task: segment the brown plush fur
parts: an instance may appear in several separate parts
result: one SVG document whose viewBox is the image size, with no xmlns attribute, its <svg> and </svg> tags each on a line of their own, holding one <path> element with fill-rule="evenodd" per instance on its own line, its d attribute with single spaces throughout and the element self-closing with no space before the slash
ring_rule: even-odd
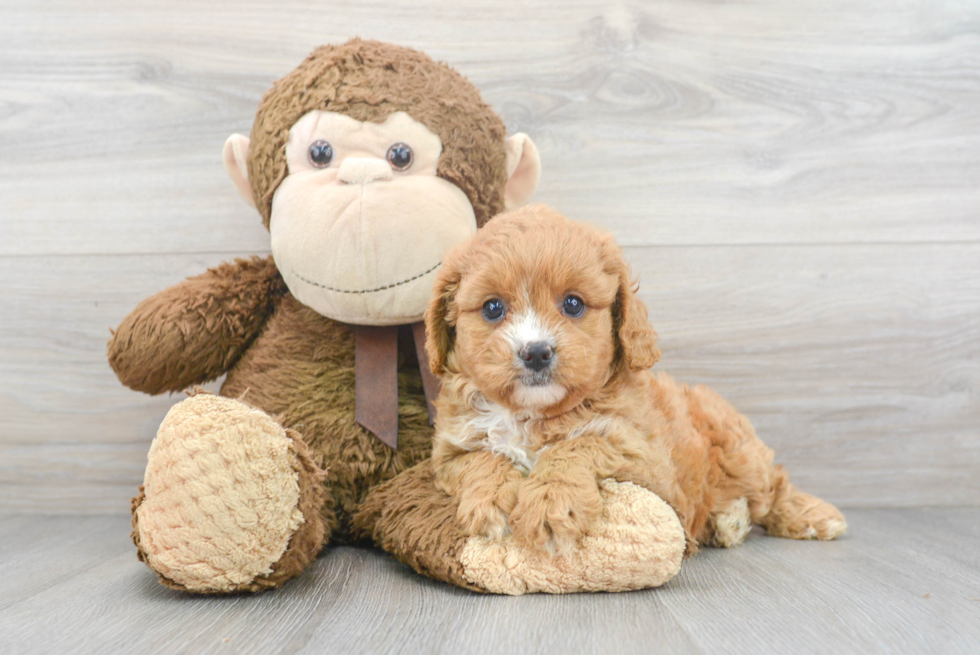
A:
<svg viewBox="0 0 980 655">
<path fill-rule="evenodd" d="M 367 538 L 369 533 L 352 534 L 351 516 L 370 489 L 428 457 L 433 438 L 414 349 L 400 348 L 398 450 L 393 451 L 355 422 L 353 328 L 324 317 L 298 302 L 288 291 L 271 257 L 228 262 L 144 300 L 118 327 L 108 345 L 109 362 L 124 385 L 151 394 L 176 391 L 228 374 L 220 394 L 241 399 L 275 417 L 296 442 L 301 492 L 300 508 L 307 520 L 293 536 L 285 557 L 275 565 L 273 574 L 246 586 L 251 591 L 273 586 L 298 573 L 325 543 Z M 478 226 L 503 209 L 506 174 L 505 129 L 502 120 L 482 101 L 476 88 L 458 73 L 412 49 L 356 39 L 345 44 L 318 48 L 298 68 L 278 81 L 262 100 L 253 128 L 248 159 L 249 181 L 265 226 L 269 225 L 272 197 L 286 173 L 285 144 L 292 124 L 313 109 L 340 112 L 362 121 L 382 121 L 394 112 L 404 111 L 436 133 L 444 146 L 436 173 L 459 187 L 472 202 Z M 441 549 L 425 567 L 439 567 L 438 559 L 449 551 Z M 445 576 L 462 585 L 462 579 L 447 572 Z"/>
<path fill-rule="evenodd" d="M 144 300 L 128 315 L 114 332 L 108 346 L 109 362 L 123 384 L 133 389 L 152 394 L 179 391 L 220 376 L 239 358 L 262 328 L 275 300 L 287 291 L 271 256 L 263 259 L 255 257 L 222 265 Z"/>
<path fill-rule="evenodd" d="M 746 499 L 750 518 L 776 536 L 825 539 L 837 537 L 845 528 L 843 516 L 831 505 L 793 488 L 783 468 L 773 466 L 773 452 L 756 436 L 748 420 L 708 388 L 685 386 L 647 371 L 660 356 L 644 304 L 636 297 L 626 262 L 612 238 L 538 205 L 503 214 L 449 256 L 436 281 L 436 293 L 427 316 L 431 367 L 444 373 L 433 458 L 438 485 L 459 500 L 458 519 L 469 533 L 498 536 L 509 527 L 520 544 L 537 548 L 571 547 L 602 511 L 598 482 L 609 477 L 640 484 L 673 506 L 685 528 L 690 553 L 700 544 L 729 541 L 717 533 L 718 523 Z M 554 350 L 547 384 L 533 379 L 518 354 L 521 343 L 514 338 L 520 325 L 541 339 L 550 339 Z M 562 314 L 562 301 L 570 293 L 585 301 L 586 312 L 578 319 Z M 497 322 L 488 321 L 481 312 L 488 299 L 502 299 L 508 313 Z M 526 477 L 514 464 L 526 456 Z"/>
<path fill-rule="evenodd" d="M 326 469 L 325 486 L 336 505 L 336 519 L 328 525 L 334 540 L 350 540 L 350 516 L 370 488 L 427 457 L 430 451 L 432 433 L 417 363 L 409 350 L 401 348 L 399 375 L 399 447 L 394 451 L 355 422 L 353 333 L 351 327 L 322 317 L 287 294 L 280 299 L 260 336 L 229 372 L 221 392 L 223 396 L 238 397 L 278 418 L 282 425 L 297 431 L 309 447 L 318 466 Z"/>
<path fill-rule="evenodd" d="M 505 127 L 501 119 L 481 98 L 477 89 L 459 73 L 415 50 L 379 42 L 354 39 L 342 45 L 329 45 L 318 48 L 294 71 L 277 81 L 261 102 L 251 135 L 247 168 L 253 195 L 267 227 L 270 219 L 272 195 L 286 174 L 285 146 L 290 128 L 300 117 L 313 110 L 340 112 L 360 121 L 382 122 L 391 114 L 401 110 L 425 125 L 440 137 L 444 148 L 436 173 L 460 188 L 470 200 L 479 226 L 504 209 L 503 193 L 506 181 Z"/>
<path fill-rule="evenodd" d="M 455 519 L 457 508 L 456 499 L 435 490 L 431 459 L 427 459 L 396 478 L 374 488 L 359 507 L 354 517 L 354 526 L 358 533 L 373 540 L 379 546 L 421 574 L 476 591 L 484 591 L 467 580 L 460 557 L 469 535 L 462 531 Z"/>
<path fill-rule="evenodd" d="M 109 343 L 110 363 L 123 383 L 154 394 L 204 382 L 228 371 L 220 394 L 237 398 L 276 417 L 281 424 L 305 441 L 317 466 L 327 471 L 322 484 L 329 502 L 322 505 L 328 536 L 343 542 L 350 539 L 350 514 L 370 488 L 429 456 L 432 435 L 418 366 L 410 348 L 400 350 L 399 391 L 399 448 L 395 452 L 355 422 L 354 414 L 354 353 L 352 328 L 321 316 L 292 298 L 273 270 L 274 264 L 271 258 L 243 260 L 225 264 L 179 284 L 147 300 L 126 318 Z"/>
</svg>

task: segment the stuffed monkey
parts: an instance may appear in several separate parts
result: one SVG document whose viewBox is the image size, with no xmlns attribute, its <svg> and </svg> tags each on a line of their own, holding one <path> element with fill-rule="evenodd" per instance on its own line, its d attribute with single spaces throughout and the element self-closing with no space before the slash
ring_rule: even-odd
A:
<svg viewBox="0 0 980 655">
<path fill-rule="evenodd" d="M 422 573 L 471 589 L 509 593 L 633 588 L 661 584 L 678 570 L 684 541 L 676 516 L 657 496 L 627 483 L 608 482 L 605 523 L 571 556 L 553 559 L 503 543 L 468 538 L 455 523 L 455 502 L 434 488 L 429 460 L 432 433 L 429 402 L 439 385 L 418 356 L 425 334 L 419 327 L 442 256 L 501 210 L 527 201 L 537 185 L 541 165 L 533 142 L 521 133 L 505 139 L 505 126 L 470 82 L 448 67 L 408 48 L 355 39 L 345 44 L 318 48 L 296 69 L 276 82 L 260 103 L 250 138 L 235 134 L 225 143 L 224 162 L 240 194 L 259 212 L 271 236 L 272 256 L 228 262 L 144 300 L 123 320 L 108 344 L 109 363 L 126 386 L 150 394 L 179 391 L 226 375 L 219 395 L 198 392 L 171 408 L 150 448 L 144 483 L 133 503 L 133 537 L 140 557 L 166 586 L 200 594 L 270 589 L 301 573 L 327 544 L 373 541 Z"/>
</svg>

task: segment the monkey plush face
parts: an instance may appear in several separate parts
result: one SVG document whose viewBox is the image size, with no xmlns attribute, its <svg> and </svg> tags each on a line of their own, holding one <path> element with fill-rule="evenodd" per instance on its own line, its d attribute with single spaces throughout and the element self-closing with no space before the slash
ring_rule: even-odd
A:
<svg viewBox="0 0 980 655">
<path fill-rule="evenodd" d="M 474 86 L 453 70 L 412 49 L 356 39 L 340 46 L 326 46 L 315 51 L 297 70 L 278 81 L 262 101 L 250 139 L 234 134 L 225 144 L 224 163 L 241 194 L 261 212 L 271 233 L 272 254 L 287 286 L 297 299 L 324 316 L 347 323 L 366 325 L 392 325 L 421 321 L 431 293 L 432 281 L 447 251 L 471 235 L 493 214 L 528 201 L 539 179 L 540 163 L 534 144 L 522 133 L 506 139 L 502 120 L 481 100 Z"/>
<path fill-rule="evenodd" d="M 288 174 L 273 195 L 270 226 L 272 250 L 277 265 L 290 290 L 300 301 L 322 314 L 350 324 L 405 323 L 418 320 L 431 292 L 432 281 L 446 251 L 476 232 L 476 221 L 471 202 L 459 188 L 436 175 L 442 148 L 441 138 L 406 113 L 397 111 L 381 123 L 362 122 L 336 112 L 312 111 L 292 126 L 286 152 Z"/>
</svg>

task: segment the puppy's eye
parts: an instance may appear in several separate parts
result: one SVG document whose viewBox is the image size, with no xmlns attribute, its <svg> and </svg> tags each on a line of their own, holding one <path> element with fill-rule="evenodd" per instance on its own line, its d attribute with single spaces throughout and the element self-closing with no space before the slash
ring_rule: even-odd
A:
<svg viewBox="0 0 980 655">
<path fill-rule="evenodd" d="M 577 296 L 573 295 L 569 295 L 564 298 L 562 309 L 563 313 L 568 316 L 574 318 L 581 317 L 585 310 L 585 304 L 583 300 Z"/>
<path fill-rule="evenodd" d="M 386 158 L 393 169 L 400 171 L 406 170 L 412 165 L 414 157 L 412 149 L 406 143 L 396 143 L 388 149 Z"/>
<path fill-rule="evenodd" d="M 505 308 L 503 302 L 498 299 L 491 299 L 484 303 L 482 312 L 485 319 L 490 322 L 495 322 L 501 319 L 505 313 Z"/>
<path fill-rule="evenodd" d="M 310 163 L 316 168 L 324 168 L 328 166 L 332 160 L 334 155 L 332 147 L 329 142 L 322 140 L 317 140 L 310 145 L 308 155 Z"/>
</svg>

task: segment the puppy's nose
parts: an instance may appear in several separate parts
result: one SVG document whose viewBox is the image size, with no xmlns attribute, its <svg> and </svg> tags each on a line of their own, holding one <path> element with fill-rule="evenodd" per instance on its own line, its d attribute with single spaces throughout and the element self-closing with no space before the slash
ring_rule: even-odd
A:
<svg viewBox="0 0 980 655">
<path fill-rule="evenodd" d="M 539 372 L 550 366 L 553 354 L 553 349 L 545 342 L 540 341 L 526 344 L 520 351 L 519 355 L 523 361 L 525 367 L 537 372 Z"/>
</svg>

